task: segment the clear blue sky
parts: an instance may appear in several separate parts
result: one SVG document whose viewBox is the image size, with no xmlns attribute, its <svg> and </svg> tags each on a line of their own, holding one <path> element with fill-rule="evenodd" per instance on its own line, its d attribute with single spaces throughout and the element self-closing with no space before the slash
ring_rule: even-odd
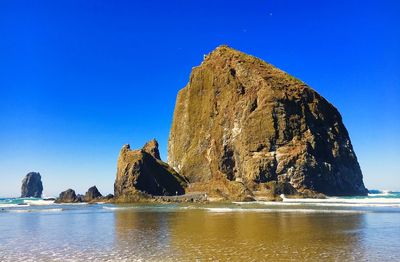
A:
<svg viewBox="0 0 400 262">
<path fill-rule="evenodd" d="M 177 91 L 186 85 L 192 67 L 198 65 L 206 54 L 220 44 L 225 44 L 261 58 L 303 80 L 324 96 L 338 108 L 348 129 L 364 175 L 366 186 L 370 188 L 400 189 L 400 1 L 294 1 L 284 0 L 242 1 L 140 1 L 69 0 L 27 1 L 1 0 L 0 8 L 0 196 L 15 196 L 19 194 L 22 177 L 30 171 L 39 171 L 43 178 L 45 195 L 53 196 L 68 188 L 75 188 L 80 194 L 95 183 L 102 193 L 112 193 L 118 153 L 123 144 L 130 143 L 133 148 L 140 147 L 148 140 L 154 137 L 160 141 L 162 157 L 167 158 L 167 143 Z"/>
</svg>

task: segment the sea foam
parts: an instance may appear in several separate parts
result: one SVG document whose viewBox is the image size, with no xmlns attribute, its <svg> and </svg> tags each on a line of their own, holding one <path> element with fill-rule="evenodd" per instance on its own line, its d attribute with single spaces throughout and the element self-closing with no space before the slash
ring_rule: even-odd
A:
<svg viewBox="0 0 400 262">
<path fill-rule="evenodd" d="M 45 206 L 52 205 L 54 204 L 54 200 L 25 200 L 22 202 L 31 206 Z"/>
<path fill-rule="evenodd" d="M 357 210 L 349 210 L 321 209 L 311 209 L 297 208 L 299 209 L 293 208 L 207 208 L 205 209 L 209 212 L 221 213 L 242 212 L 251 212 L 270 213 L 274 212 L 279 213 L 283 213 L 281 212 L 288 213 L 365 213 L 365 211 Z"/>
</svg>

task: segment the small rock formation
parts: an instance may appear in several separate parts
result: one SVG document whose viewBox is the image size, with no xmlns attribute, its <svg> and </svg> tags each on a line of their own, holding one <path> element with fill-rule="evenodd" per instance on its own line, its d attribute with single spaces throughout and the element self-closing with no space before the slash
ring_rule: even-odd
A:
<svg viewBox="0 0 400 262">
<path fill-rule="evenodd" d="M 168 148 L 168 163 L 178 172 L 190 181 L 190 191 L 203 191 L 233 199 L 244 198 L 256 191 L 260 184 L 276 181 L 282 185 L 289 184 L 299 192 L 310 194 L 318 192 L 330 195 L 366 195 L 368 192 L 364 185 L 361 171 L 347 131 L 338 110 L 318 93 L 301 81 L 259 59 L 225 46 L 221 46 L 206 56 L 200 66 L 193 68 L 188 85 L 178 92 Z"/>
<path fill-rule="evenodd" d="M 98 190 L 96 186 L 92 186 L 94 187 L 89 188 L 85 195 L 77 194 L 76 193 L 73 189 L 69 189 L 60 193 L 59 197 L 55 200 L 55 203 L 73 203 L 90 202 L 107 201 L 113 199 L 114 195 L 110 194 L 104 197 L 102 195 Z"/>
<path fill-rule="evenodd" d="M 40 173 L 36 172 L 29 172 L 24 178 L 22 182 L 21 192 L 21 196 L 22 198 L 26 197 L 30 197 L 41 198 L 42 196 L 43 187 Z"/>
<path fill-rule="evenodd" d="M 76 202 L 79 202 L 77 203 L 81 202 L 85 202 L 85 200 L 84 195 L 81 194 L 77 194 L 76 197 Z"/>
<path fill-rule="evenodd" d="M 58 203 L 78 203 L 83 201 L 82 196 L 80 195 L 76 195 L 75 191 L 72 189 L 68 189 L 68 190 L 61 192 L 59 196 L 56 200 L 55 202 Z"/>
<path fill-rule="evenodd" d="M 116 199 L 125 199 L 128 201 L 133 200 L 137 196 L 144 196 L 153 195 L 157 196 L 164 195 L 180 195 L 185 193 L 186 179 L 180 175 L 167 164 L 160 160 L 158 148 L 158 144 L 156 140 L 152 140 L 145 145 L 142 149 L 136 150 L 131 150 L 129 145 L 124 145 L 120 152 L 117 165 L 117 174 L 114 186 L 114 194 Z"/>
<path fill-rule="evenodd" d="M 103 197 L 101 193 L 98 190 L 96 186 L 94 186 L 89 188 L 84 197 L 84 201 L 87 202 L 93 201 L 94 200 L 99 199 Z"/>
<path fill-rule="evenodd" d="M 105 200 L 110 200 L 114 198 L 114 195 L 113 194 L 109 194 L 104 197 Z"/>
</svg>

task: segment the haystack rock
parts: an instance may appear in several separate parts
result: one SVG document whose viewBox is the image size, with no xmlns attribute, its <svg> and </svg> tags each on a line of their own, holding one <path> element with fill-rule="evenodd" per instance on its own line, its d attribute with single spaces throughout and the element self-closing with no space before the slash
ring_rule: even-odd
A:
<svg viewBox="0 0 400 262">
<path fill-rule="evenodd" d="M 30 197 L 41 198 L 42 196 L 43 187 L 40 173 L 34 172 L 29 172 L 24 178 L 22 182 L 21 191 L 21 196 L 22 198 L 26 197 Z"/>
<path fill-rule="evenodd" d="M 221 46 L 206 56 L 200 66 L 193 68 L 188 85 L 178 92 L 168 148 L 168 163 L 189 180 L 191 190 L 202 190 L 230 195 L 235 194 L 240 190 L 242 195 L 259 190 L 262 184 L 274 181 L 281 183 L 289 183 L 300 192 L 317 192 L 329 195 L 363 195 L 367 194 L 360 168 L 347 131 L 338 110 L 318 93 L 301 81 L 257 58 L 238 51 L 226 46 Z"/>
<path fill-rule="evenodd" d="M 142 192 L 150 195 L 154 195 L 158 196 L 163 195 L 179 195 L 184 194 L 185 190 L 186 182 L 185 178 L 181 176 L 166 163 L 160 160 L 157 140 L 152 140 L 145 145 L 142 149 L 136 150 L 131 150 L 129 145 L 124 145 L 120 152 L 117 165 L 117 175 L 114 187 L 114 192 L 115 198 L 128 198 L 134 195 L 138 192 Z"/>
</svg>

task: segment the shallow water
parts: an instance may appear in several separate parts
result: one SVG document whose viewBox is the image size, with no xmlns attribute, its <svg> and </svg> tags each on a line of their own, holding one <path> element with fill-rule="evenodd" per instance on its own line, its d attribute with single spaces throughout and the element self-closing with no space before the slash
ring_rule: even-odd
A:
<svg viewBox="0 0 400 262">
<path fill-rule="evenodd" d="M 400 241 L 400 199 L 391 197 L 393 201 L 387 201 L 385 197 L 370 196 L 369 198 L 347 198 L 320 200 L 293 200 L 287 199 L 282 203 L 237 203 L 221 205 L 124 205 L 120 206 L 100 204 L 96 205 L 56 205 L 49 202 L 36 205 L 3 207 L 0 213 L 0 261 L 46 261 L 50 260 L 69 261 L 107 260 L 136 261 L 204 261 L 211 260 L 230 261 L 297 260 L 358 261 L 395 261 L 399 259 Z"/>
</svg>

